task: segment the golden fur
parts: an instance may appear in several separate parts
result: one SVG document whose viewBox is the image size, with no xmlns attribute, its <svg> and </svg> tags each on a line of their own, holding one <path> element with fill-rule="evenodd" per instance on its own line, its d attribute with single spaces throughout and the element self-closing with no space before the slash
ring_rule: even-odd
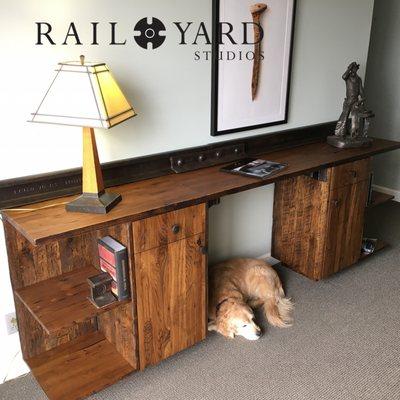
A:
<svg viewBox="0 0 400 400">
<path fill-rule="evenodd" d="M 209 323 L 209 330 L 215 330 L 227 337 L 232 338 L 239 334 L 250 340 L 257 340 L 261 334 L 260 328 L 255 324 L 253 309 L 263 307 L 264 314 L 271 325 L 283 328 L 291 325 L 291 312 L 294 304 L 286 297 L 280 280 L 274 269 L 264 261 L 256 259 L 233 259 L 219 264 L 210 269 L 209 286 L 209 307 L 208 311 Z"/>
</svg>

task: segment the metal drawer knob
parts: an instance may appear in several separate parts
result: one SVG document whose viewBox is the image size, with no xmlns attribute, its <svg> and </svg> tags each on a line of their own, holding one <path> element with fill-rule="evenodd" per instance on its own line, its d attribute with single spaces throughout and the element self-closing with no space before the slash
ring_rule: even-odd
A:
<svg viewBox="0 0 400 400">
<path fill-rule="evenodd" d="M 177 224 L 176 224 L 172 226 L 172 231 L 174 234 L 178 234 L 180 231 L 180 226 Z"/>
</svg>

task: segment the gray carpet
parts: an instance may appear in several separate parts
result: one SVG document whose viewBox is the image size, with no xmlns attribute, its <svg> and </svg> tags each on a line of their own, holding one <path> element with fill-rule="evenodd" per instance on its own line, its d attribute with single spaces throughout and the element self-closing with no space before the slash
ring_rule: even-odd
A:
<svg viewBox="0 0 400 400">
<path fill-rule="evenodd" d="M 400 399 L 400 299 L 399 295 L 400 273 L 400 204 L 391 203 L 375 209 L 369 220 L 368 232 L 376 233 L 394 245 L 368 260 L 323 282 L 315 283 L 284 269 L 279 270 L 288 293 L 296 301 L 295 326 L 284 331 L 266 326 L 266 334 L 257 342 L 250 342 L 240 339 L 230 341 L 212 333 L 205 342 L 141 373 L 134 374 L 91 398 L 98 400 L 123 400 L 127 399 L 162 400 L 167 399 L 237 400 L 269 399 L 274 400 L 309 399 Z M 0 386 L 0 399 L 39 400 L 47 399 L 31 375 L 29 375 Z"/>
</svg>

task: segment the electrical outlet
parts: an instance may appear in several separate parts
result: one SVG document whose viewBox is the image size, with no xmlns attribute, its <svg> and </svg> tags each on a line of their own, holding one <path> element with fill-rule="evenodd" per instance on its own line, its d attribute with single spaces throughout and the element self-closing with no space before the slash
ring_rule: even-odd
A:
<svg viewBox="0 0 400 400">
<path fill-rule="evenodd" d="M 17 322 L 16 315 L 15 313 L 10 313 L 5 316 L 6 321 L 7 333 L 9 335 L 11 335 L 17 332 L 18 332 L 18 326 Z"/>
</svg>

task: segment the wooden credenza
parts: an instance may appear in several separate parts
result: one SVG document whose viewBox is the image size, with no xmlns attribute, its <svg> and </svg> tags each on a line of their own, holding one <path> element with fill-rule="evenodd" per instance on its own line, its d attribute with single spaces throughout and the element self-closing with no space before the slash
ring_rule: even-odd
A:
<svg viewBox="0 0 400 400">
<path fill-rule="evenodd" d="M 321 279 L 359 261 L 365 206 L 367 198 L 371 156 L 399 148 L 399 143 L 376 139 L 372 147 L 365 149 L 338 150 L 320 142 L 263 154 L 259 157 L 288 164 L 286 169 L 263 181 L 241 176 L 221 173 L 218 166 L 181 174 L 173 174 L 120 186 L 117 190 L 123 197 L 122 202 L 107 215 L 74 214 L 65 212 L 64 204 L 72 198 L 57 199 L 29 206 L 34 210 L 2 211 L 11 279 L 13 288 L 23 356 L 50 400 L 74 400 L 83 398 L 116 382 L 128 374 L 155 364 L 197 343 L 206 337 L 207 315 L 207 238 L 208 202 L 226 195 L 276 183 L 274 214 L 273 254 L 291 268 L 313 279 Z M 131 299 L 113 304 L 99 311 L 88 300 L 89 290 L 86 279 L 100 272 L 96 240 L 109 234 L 127 247 L 130 261 Z"/>
</svg>

